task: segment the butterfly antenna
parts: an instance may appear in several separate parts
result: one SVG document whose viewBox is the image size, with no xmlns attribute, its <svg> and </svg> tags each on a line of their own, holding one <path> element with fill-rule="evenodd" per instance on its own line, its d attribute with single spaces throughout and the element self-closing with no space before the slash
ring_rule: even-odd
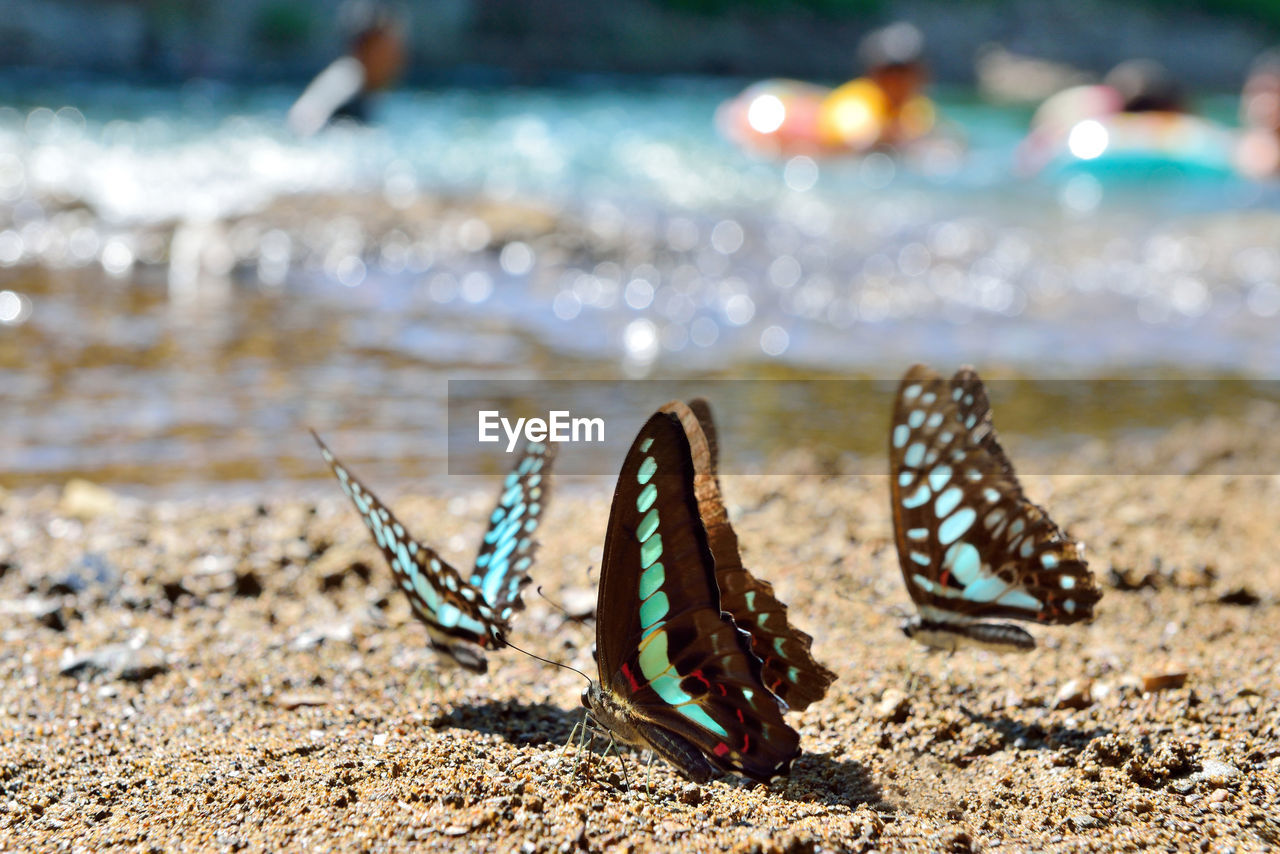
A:
<svg viewBox="0 0 1280 854">
<path fill-rule="evenodd" d="M 576 668 L 566 664 L 545 658 L 530 652 L 519 647 L 507 640 L 503 639 L 502 643 L 506 646 L 542 662 L 558 667 L 570 670 L 582 676 L 590 684 L 592 681 L 589 676 Z"/>
<path fill-rule="evenodd" d="M 589 617 L 576 617 L 570 614 L 566 608 L 545 594 L 540 584 L 535 588 L 537 594 L 556 609 L 562 613 L 566 620 L 581 624 L 585 623 Z"/>
</svg>

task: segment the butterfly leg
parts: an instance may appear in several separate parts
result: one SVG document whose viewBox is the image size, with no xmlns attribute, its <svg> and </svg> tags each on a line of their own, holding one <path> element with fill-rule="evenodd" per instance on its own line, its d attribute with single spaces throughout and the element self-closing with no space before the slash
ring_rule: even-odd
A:
<svg viewBox="0 0 1280 854">
<path fill-rule="evenodd" d="M 572 773 L 576 774 L 581 761 L 582 751 L 586 738 L 588 727 L 589 715 L 584 715 L 584 719 L 575 723 L 566 741 L 562 747 L 562 752 L 568 751 L 569 747 L 574 741 L 576 736 L 579 741 Z"/>
<path fill-rule="evenodd" d="M 615 739 L 611 732 L 609 738 L 609 743 L 606 749 L 606 755 L 611 751 L 618 757 L 621 764 L 626 789 L 629 793 L 631 789 L 629 780 L 629 776 L 626 765 L 625 759 L 617 748 Z"/>
</svg>

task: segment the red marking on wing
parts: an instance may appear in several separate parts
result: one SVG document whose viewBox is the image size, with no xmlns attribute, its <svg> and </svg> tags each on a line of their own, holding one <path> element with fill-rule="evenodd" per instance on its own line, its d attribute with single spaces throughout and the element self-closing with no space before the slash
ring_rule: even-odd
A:
<svg viewBox="0 0 1280 854">
<path fill-rule="evenodd" d="M 743 737 L 743 743 L 742 752 L 747 754 L 750 750 L 750 737 L 749 733 L 744 732 Z"/>
<path fill-rule="evenodd" d="M 745 719 L 743 713 L 741 709 L 736 709 L 736 714 L 740 722 L 745 725 Z"/>
<path fill-rule="evenodd" d="M 632 691 L 639 691 L 640 686 L 631 673 L 628 665 L 624 664 L 621 668 L 621 671 L 629 683 Z"/>
<path fill-rule="evenodd" d="M 718 743 L 713 749 L 713 753 L 718 757 L 722 757 L 728 753 L 729 749 L 727 745 L 723 743 Z"/>
</svg>

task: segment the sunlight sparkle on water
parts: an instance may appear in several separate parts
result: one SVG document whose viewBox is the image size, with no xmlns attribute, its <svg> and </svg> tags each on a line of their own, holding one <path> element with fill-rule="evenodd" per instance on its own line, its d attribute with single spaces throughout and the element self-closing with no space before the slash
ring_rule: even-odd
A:
<svg viewBox="0 0 1280 854">
<path fill-rule="evenodd" d="M 790 341 L 789 335 L 786 330 L 779 326 L 775 325 L 766 328 L 761 334 L 760 345 L 763 352 L 770 356 L 778 356 L 785 352 L 789 345 Z"/>
<path fill-rule="evenodd" d="M 798 192 L 804 192 L 814 188 L 819 178 L 819 167 L 813 159 L 804 155 L 799 155 L 789 159 L 784 167 L 783 179 L 788 188 Z"/>
<path fill-rule="evenodd" d="M 1095 159 L 1104 153 L 1109 145 L 1109 134 L 1106 128 L 1097 120 L 1089 119 L 1077 123 L 1070 132 L 1068 138 L 1068 148 L 1074 156 L 1082 160 L 1090 160 Z"/>
<path fill-rule="evenodd" d="M 753 99 L 748 108 L 747 115 L 748 124 L 757 132 L 767 134 L 777 131 L 785 121 L 786 115 L 786 109 L 783 103 L 777 96 L 770 94 L 762 94 Z"/>
</svg>

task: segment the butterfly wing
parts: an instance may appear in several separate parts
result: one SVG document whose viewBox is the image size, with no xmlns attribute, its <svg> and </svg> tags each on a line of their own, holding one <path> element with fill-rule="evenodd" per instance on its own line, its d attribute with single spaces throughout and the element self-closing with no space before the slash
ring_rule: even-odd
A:
<svg viewBox="0 0 1280 854">
<path fill-rule="evenodd" d="M 750 633 L 752 651 L 761 661 L 764 684 L 791 709 L 801 710 L 820 699 L 837 676 L 814 659 L 811 652 L 812 637 L 788 623 L 786 606 L 775 597 L 770 584 L 753 576 L 742 564 L 737 535 L 729 521 L 716 471 L 718 453 L 716 432 L 709 405 L 699 397 L 686 404 L 675 400 L 661 409 L 678 417 L 690 444 L 695 473 L 695 490 L 700 514 L 714 560 L 721 608 L 732 615 L 737 625 Z"/>
<path fill-rule="evenodd" d="M 597 614 L 597 655 L 601 686 L 627 714 L 630 724 L 655 747 L 667 733 L 689 742 L 717 767 L 765 781 L 786 773 L 798 752 L 798 734 L 784 722 L 778 702 L 761 682 L 761 663 L 750 651 L 750 639 L 720 607 L 714 561 L 700 517 L 695 487 L 696 471 L 685 429 L 677 416 L 661 411 L 648 420 L 628 452 L 616 488 L 606 536 Z"/>
<path fill-rule="evenodd" d="M 344 466 L 313 431 L 323 457 L 337 478 L 343 490 L 353 502 L 391 569 L 399 586 L 405 593 L 415 614 L 426 626 L 434 649 L 448 656 L 460 665 L 475 672 L 485 672 L 488 665 L 480 648 L 497 648 L 508 630 L 507 619 L 499 617 L 473 586 L 464 581 L 459 573 L 433 550 L 412 537 L 391 511 Z"/>
<path fill-rule="evenodd" d="M 963 623 L 985 618 L 1010 618 L 1046 623 L 1072 623 L 1089 619 L 1101 594 L 1083 558 L 1081 544 L 1063 533 L 1042 508 L 1026 499 L 1009 460 L 996 439 L 986 392 L 977 374 L 970 368 L 961 369 L 949 382 L 929 368 L 918 364 L 910 369 L 899 385 L 890 437 L 890 487 L 896 546 L 907 587 L 923 618 L 938 623 Z"/>
<path fill-rule="evenodd" d="M 527 443 L 513 468 L 506 477 L 481 545 L 470 580 L 470 585 L 481 592 L 485 600 L 502 619 L 508 619 L 513 611 L 524 609 L 521 590 L 529 581 L 528 573 L 533 562 L 537 546 L 534 535 L 544 513 L 548 497 L 548 475 L 554 456 L 554 446 L 548 443 Z"/>
</svg>

